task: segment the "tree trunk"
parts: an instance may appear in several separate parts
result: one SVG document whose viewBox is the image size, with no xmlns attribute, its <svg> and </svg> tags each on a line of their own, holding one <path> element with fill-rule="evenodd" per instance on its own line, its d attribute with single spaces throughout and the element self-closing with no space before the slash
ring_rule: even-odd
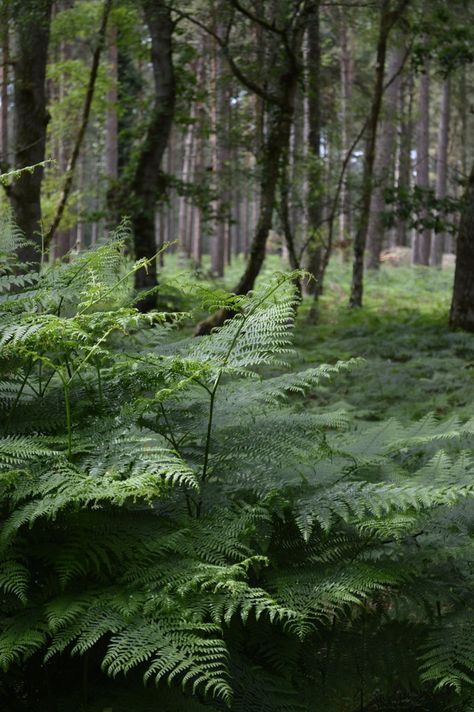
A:
<svg viewBox="0 0 474 712">
<path fill-rule="evenodd" d="M 468 116 L 469 106 L 466 98 L 468 94 L 467 87 L 467 65 L 463 64 L 460 75 L 460 91 L 461 99 L 460 114 L 461 128 L 460 132 L 461 154 L 461 169 L 463 177 L 467 177 L 468 164 L 467 163 L 468 131 Z"/>
<path fill-rule="evenodd" d="M 294 230 L 290 219 L 289 200 L 289 195 L 290 189 L 288 177 L 288 158 L 284 155 L 280 179 L 280 215 L 290 266 L 292 270 L 300 269 L 300 265 L 298 256 L 295 247 Z M 298 291 L 301 297 L 301 284 L 299 278 L 296 283 Z"/>
<path fill-rule="evenodd" d="M 187 194 L 179 196 L 178 231 L 178 248 L 181 253 L 189 257 L 190 250 L 189 235 L 191 208 Z M 191 109 L 191 120 L 186 130 L 183 146 L 183 155 L 181 179 L 185 186 L 189 186 L 191 181 L 195 125 L 194 126 L 195 114 L 194 104 Z"/>
<path fill-rule="evenodd" d="M 321 238 L 322 219 L 320 146 L 321 142 L 321 59 L 319 1 L 315 3 L 308 21 L 307 32 L 308 42 L 307 55 L 308 111 L 309 126 L 308 137 L 309 157 L 307 207 L 309 239 L 307 269 L 313 278 L 307 284 L 307 291 L 317 298 L 320 293 L 320 278 L 323 248 Z"/>
<path fill-rule="evenodd" d="M 426 61 L 423 73 L 420 78 L 419 107 L 417 130 L 417 161 L 416 184 L 423 192 L 429 190 L 429 116 L 430 82 L 428 63 Z M 422 227 L 416 232 L 413 249 L 413 264 L 428 265 L 430 260 L 431 240 L 431 230 L 427 227 Z M 427 217 L 427 211 L 422 209 L 421 218 L 424 219 Z"/>
<path fill-rule="evenodd" d="M 43 162 L 45 156 L 46 132 L 49 117 L 47 108 L 46 85 L 45 81 L 52 7 L 52 0 L 32 0 L 27 3 L 15 0 L 11 5 L 16 41 L 16 58 L 14 66 L 14 103 L 15 121 L 14 166 L 17 169 Z M 12 184 L 9 195 L 16 222 L 28 240 L 32 241 L 33 245 L 20 248 L 19 255 L 20 260 L 40 264 L 41 233 L 41 187 L 43 176 L 43 167 L 38 167 L 32 172 L 26 171 Z"/>
<path fill-rule="evenodd" d="M 117 35 L 117 27 L 112 23 L 109 27 L 107 53 L 109 86 L 107 94 L 106 137 L 106 168 L 108 179 L 112 182 L 117 181 L 118 177 L 118 115 L 117 111 L 118 93 L 118 58 Z"/>
<path fill-rule="evenodd" d="M 436 175 L 436 198 L 441 200 L 445 198 L 447 193 L 447 167 L 450 113 L 450 80 L 448 76 L 444 81 L 441 102 L 440 119 L 438 137 Z M 445 245 L 445 230 L 434 234 L 430 259 L 431 266 L 441 267 L 443 254 Z"/>
<path fill-rule="evenodd" d="M 166 180 L 161 168 L 162 158 L 168 142 L 174 113 L 175 101 L 175 83 L 172 59 L 172 42 L 173 24 L 169 7 L 163 0 L 141 0 L 147 25 L 151 38 L 151 62 L 153 71 L 155 96 L 152 110 L 145 137 L 137 162 L 134 175 L 130 187 L 130 212 L 134 237 L 135 255 L 137 259 L 145 258 L 150 261 L 146 270 L 142 269 L 135 272 L 135 286 L 137 290 L 150 290 L 157 286 L 156 245 L 155 241 L 154 218 L 156 204 L 163 195 L 166 188 Z M 156 305 L 156 297 L 153 293 L 144 296 L 138 307 L 144 310 L 148 310 Z"/>
<path fill-rule="evenodd" d="M 352 35 L 347 25 L 346 12 L 343 7 L 340 11 L 340 41 L 341 45 L 340 52 L 341 96 L 341 134 L 342 152 L 344 156 L 348 153 L 351 144 L 352 124 L 351 117 L 354 74 L 353 47 Z M 343 249 L 343 255 L 349 254 L 345 246 L 351 243 L 352 237 L 351 170 L 351 164 L 349 160 L 345 173 L 345 177 L 341 190 L 341 205 L 339 223 L 339 241 Z"/>
<path fill-rule="evenodd" d="M 413 72 L 409 71 L 402 80 L 400 91 L 400 107 L 399 111 L 400 117 L 400 131 L 398 151 L 397 180 L 397 187 L 401 194 L 406 194 L 410 191 L 412 180 L 412 162 L 411 155 L 413 135 L 413 110 L 414 88 L 414 79 Z M 396 225 L 395 232 L 395 244 L 399 246 L 407 246 L 409 243 L 409 231 L 407 220 L 403 218 L 399 218 Z"/>
<path fill-rule="evenodd" d="M 391 50 L 387 74 L 391 82 L 384 95 L 383 119 L 381 123 L 378 141 L 376 147 L 376 155 L 374 167 L 374 180 L 367 238 L 367 246 L 368 250 L 367 267 L 371 269 L 380 269 L 380 254 L 382 249 L 385 230 L 384 218 L 385 204 L 384 193 L 386 188 L 392 180 L 396 137 L 396 128 L 397 102 L 399 93 L 401 70 L 404 59 L 404 50 L 402 46 L 396 46 Z"/>
<path fill-rule="evenodd" d="M 211 272 L 213 276 L 223 277 L 226 260 L 226 221 L 224 213 L 225 208 L 224 201 L 225 191 L 223 187 L 223 171 L 227 157 L 227 137 L 225 127 L 227 116 L 227 98 L 225 89 L 223 85 L 223 61 L 221 49 L 214 43 L 212 50 L 211 63 L 211 109 L 210 113 L 211 123 L 210 132 L 212 171 L 212 185 L 213 199 L 211 209 L 212 214 L 210 247 L 211 255 Z M 222 34 L 224 30 L 217 25 L 217 33 Z"/>
<path fill-rule="evenodd" d="M 1 29 L 0 31 L 1 35 L 0 39 L 1 45 L 1 69 L 0 76 L 1 80 L 0 97 L 1 106 L 0 113 L 0 173 L 2 164 L 8 169 L 9 132 L 8 129 L 8 104 L 9 60 L 9 40 L 8 3 L 3 2 L 0 17 Z"/>
<path fill-rule="evenodd" d="M 252 289 L 265 257 L 265 249 L 268 235 L 272 225 L 276 191 L 279 175 L 281 159 L 289 144 L 292 117 L 293 113 L 293 102 L 297 79 L 297 75 L 295 74 L 286 78 L 284 105 L 272 107 L 267 136 L 262 151 L 259 214 L 255 234 L 250 247 L 249 259 L 245 270 L 235 290 L 237 294 L 244 294 Z"/>
<path fill-rule="evenodd" d="M 474 332 L 474 165 L 473 165 L 464 196 L 464 202 L 457 239 L 456 262 L 453 295 L 450 316 L 450 327 L 463 329 Z"/>
<path fill-rule="evenodd" d="M 386 53 L 388 37 L 392 28 L 408 4 L 408 0 L 400 0 L 394 11 L 390 9 L 390 0 L 382 0 L 379 34 L 377 45 L 377 54 L 375 72 L 375 80 L 371 107 L 367 129 L 366 150 L 365 149 L 362 183 L 362 202 L 357 231 L 354 240 L 354 256 L 350 303 L 351 307 L 362 307 L 363 287 L 364 253 L 365 249 L 371 202 L 376 139 L 382 99 Z"/>
</svg>

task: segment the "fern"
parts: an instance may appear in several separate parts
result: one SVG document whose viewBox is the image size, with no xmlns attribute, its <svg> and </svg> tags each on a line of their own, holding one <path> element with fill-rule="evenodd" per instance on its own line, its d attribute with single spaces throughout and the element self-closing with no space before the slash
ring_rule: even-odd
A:
<svg viewBox="0 0 474 712">
<path fill-rule="evenodd" d="M 344 408 L 323 408 L 318 400 L 328 384 L 364 367 L 358 359 L 280 372 L 291 359 L 295 311 L 294 274 L 277 274 L 247 297 L 192 288 L 205 300 L 237 314 L 219 329 L 197 340 L 173 332 L 185 314 L 139 313 L 134 306 L 133 273 L 144 264 L 132 265 L 123 254 L 128 232 L 124 223 L 110 240 L 61 264 L 47 265 L 35 277 L 8 257 L 1 282 L 0 406 L 4 431 L 0 440 L 1 665 L 12 672 L 46 664 L 52 669 L 86 655 L 114 680 L 134 671 L 155 684 L 174 709 L 190 709 L 283 710 L 312 709 L 312 699 L 323 699 L 326 710 L 339 710 L 334 692 L 339 686 L 345 706 L 354 708 L 360 640 L 369 635 L 379 656 L 363 652 L 376 674 L 369 694 L 374 701 L 385 693 L 380 676 L 383 634 L 413 636 L 413 656 L 405 687 L 425 681 L 464 692 L 472 671 L 471 651 L 459 626 L 454 637 L 435 637 L 433 620 L 453 633 L 450 621 L 472 594 L 472 530 L 472 422 L 439 421 L 433 415 L 407 427 L 392 418 L 378 424 L 357 423 Z M 9 222 L 1 245 L 6 255 L 21 239 Z M 417 670 L 416 656 L 429 647 Z"/>
</svg>

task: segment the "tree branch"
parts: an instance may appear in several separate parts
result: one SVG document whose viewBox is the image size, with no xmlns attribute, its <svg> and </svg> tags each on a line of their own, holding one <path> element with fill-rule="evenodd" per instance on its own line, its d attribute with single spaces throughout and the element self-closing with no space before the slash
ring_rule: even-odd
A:
<svg viewBox="0 0 474 712">
<path fill-rule="evenodd" d="M 101 22 L 99 30 L 97 44 L 93 56 L 90 74 L 83 108 L 81 124 L 76 139 L 67 170 L 64 184 L 61 196 L 51 226 L 45 235 L 44 242 L 46 248 L 49 245 L 62 219 L 72 187 L 73 179 L 76 166 L 85 134 L 88 124 L 100 61 L 101 54 L 105 43 L 106 30 L 108 18 L 112 4 L 112 0 L 105 0 L 103 10 Z"/>
<path fill-rule="evenodd" d="M 230 1 L 234 8 L 253 22 L 260 25 L 260 26 L 268 31 L 281 36 L 285 36 L 285 29 L 276 27 L 275 23 L 269 23 L 264 19 L 253 13 L 242 5 L 238 0 L 230 0 Z"/>
<path fill-rule="evenodd" d="M 246 76 L 229 52 L 229 43 L 231 31 L 231 24 L 228 25 L 225 40 L 211 28 L 187 12 L 173 8 L 173 12 L 181 19 L 186 19 L 201 29 L 212 37 L 218 44 L 231 70 L 239 81 L 248 89 L 269 103 L 279 105 L 281 104 L 277 96 L 267 91 L 261 86 Z"/>
</svg>

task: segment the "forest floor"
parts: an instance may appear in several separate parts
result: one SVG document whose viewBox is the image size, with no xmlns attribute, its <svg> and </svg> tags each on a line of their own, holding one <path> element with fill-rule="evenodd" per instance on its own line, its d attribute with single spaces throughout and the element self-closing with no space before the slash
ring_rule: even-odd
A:
<svg viewBox="0 0 474 712">
<path fill-rule="evenodd" d="M 334 260 L 330 266 L 316 324 L 307 322 L 312 300 L 305 299 L 299 310 L 295 335 L 296 352 L 290 363 L 294 369 L 355 357 L 363 357 L 363 365 L 318 392 L 317 405 L 351 411 L 358 420 L 375 421 L 393 417 L 403 422 L 433 413 L 442 418 L 455 414 L 463 420 L 471 417 L 474 400 L 474 335 L 448 331 L 448 318 L 454 272 L 452 266 L 442 270 L 422 267 L 404 267 L 383 266 L 379 273 L 367 274 L 365 280 L 364 307 L 358 311 L 347 307 L 350 281 L 350 266 Z M 165 286 L 181 282 L 184 270 L 170 260 L 164 274 Z M 242 262 L 236 261 L 220 285 L 231 290 L 242 268 Z M 283 267 L 276 255 L 267 259 L 262 278 Z M 171 287 L 170 300 L 175 296 Z"/>
</svg>

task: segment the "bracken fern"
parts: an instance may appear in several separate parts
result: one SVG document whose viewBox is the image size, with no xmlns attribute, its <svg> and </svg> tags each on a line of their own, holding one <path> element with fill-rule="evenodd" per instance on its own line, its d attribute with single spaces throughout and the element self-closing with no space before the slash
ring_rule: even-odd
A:
<svg viewBox="0 0 474 712">
<path fill-rule="evenodd" d="M 296 300 L 293 274 L 278 274 L 247 297 L 196 290 L 200 300 L 237 312 L 223 327 L 200 339 L 169 337 L 185 314 L 138 313 L 130 286 L 134 270 L 147 268 L 146 261 L 131 265 L 124 255 L 127 232 L 124 225 L 107 242 L 33 275 L 13 257 L 21 236 L 5 218 L 1 242 L 5 265 L 0 278 L 0 401 L 3 429 L 0 445 L 1 558 L 0 665 L 11 674 L 29 674 L 45 661 L 50 669 L 73 656 L 88 656 L 113 679 L 135 670 L 158 685 L 158 696 L 170 710 L 232 707 L 236 710 L 313 710 L 315 698 L 324 710 L 354 710 L 362 692 L 368 703 L 427 682 L 463 694 L 473 681 L 473 651 L 463 627 L 472 605 L 472 461 L 473 423 L 441 423 L 432 417 L 408 428 L 391 419 L 373 426 L 353 426 L 346 412 L 305 407 L 307 397 L 329 380 L 358 366 L 357 359 L 281 374 L 291 353 Z M 169 683 L 175 692 L 165 692 L 161 682 Z"/>
</svg>

